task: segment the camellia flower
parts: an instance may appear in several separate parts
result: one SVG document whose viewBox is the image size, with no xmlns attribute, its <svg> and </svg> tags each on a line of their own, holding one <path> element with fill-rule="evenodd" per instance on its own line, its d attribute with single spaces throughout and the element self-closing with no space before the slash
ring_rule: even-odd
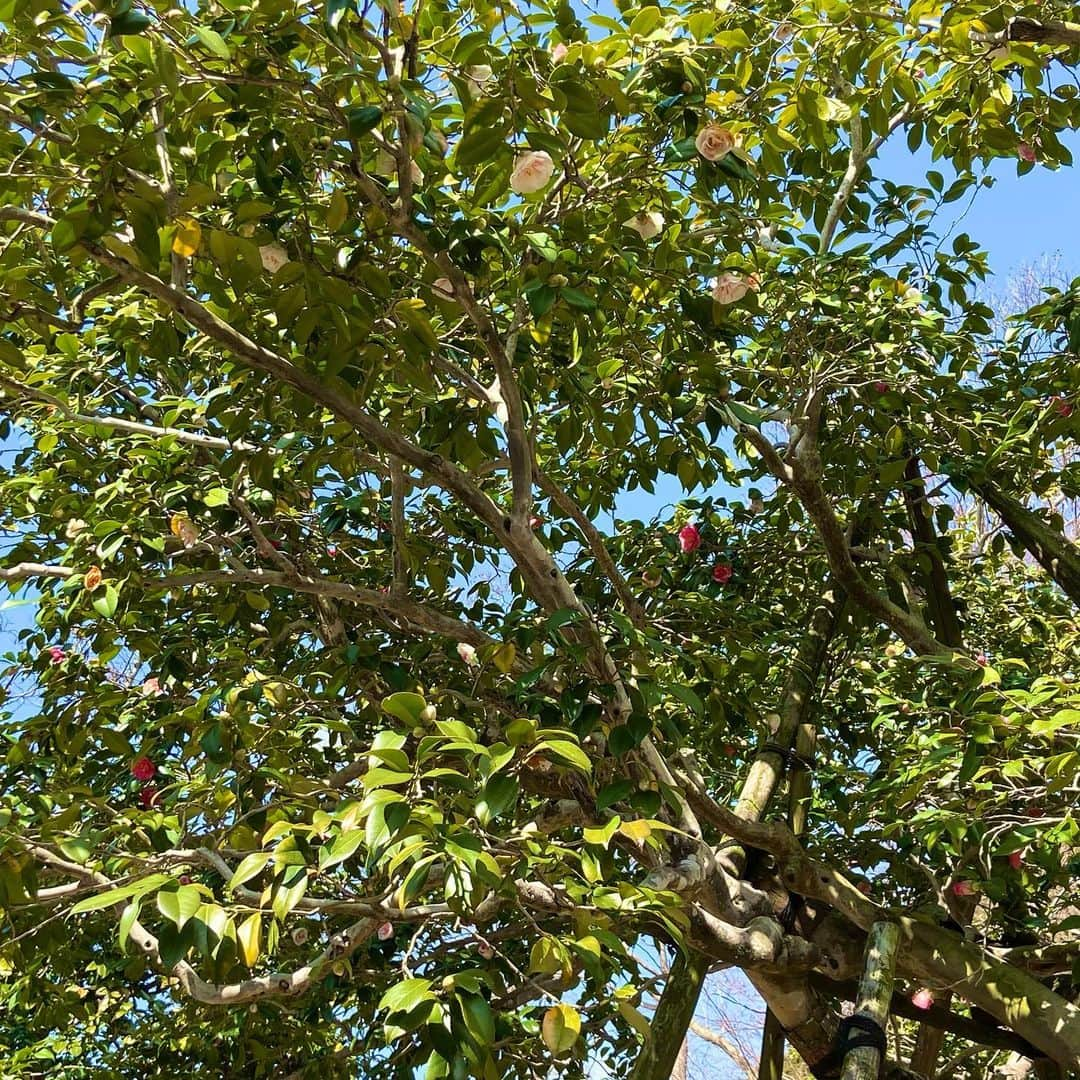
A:
<svg viewBox="0 0 1080 1080">
<path fill-rule="evenodd" d="M 329 545 L 326 549 L 327 556 L 332 558 L 336 556 L 339 550 L 333 545 Z"/>
<path fill-rule="evenodd" d="M 455 295 L 453 286 L 449 278 L 441 277 L 432 282 L 431 288 L 434 294 L 441 299 L 453 300 Z"/>
<path fill-rule="evenodd" d="M 1017 150 L 1017 154 L 1022 161 L 1032 163 L 1037 160 L 1036 152 L 1030 144 L 1025 141 L 1019 143 Z"/>
<path fill-rule="evenodd" d="M 660 234 L 664 227 L 664 220 L 662 215 L 655 211 L 641 211 L 625 221 L 624 226 L 631 229 L 639 234 L 643 240 L 648 240 Z"/>
<path fill-rule="evenodd" d="M 888 392 L 890 388 L 888 383 L 883 380 L 874 381 L 873 387 L 875 391 L 881 394 Z"/>
<path fill-rule="evenodd" d="M 495 950 L 491 945 L 486 942 L 482 942 L 478 945 L 477 950 L 478 954 L 485 960 L 489 960 L 493 958 L 495 954 Z"/>
<path fill-rule="evenodd" d="M 377 936 L 380 941 L 384 941 L 388 940 L 394 936 L 394 926 L 389 922 L 385 922 L 378 927 Z"/>
<path fill-rule="evenodd" d="M 159 678 L 155 676 L 151 676 L 146 679 L 142 685 L 141 690 L 142 697 L 160 696 L 165 693 L 160 684 Z"/>
<path fill-rule="evenodd" d="M 71 540 L 75 539 L 79 534 L 87 528 L 87 524 L 83 519 L 73 518 L 68 521 L 65 530 L 65 535 L 66 539 Z"/>
<path fill-rule="evenodd" d="M 459 642 L 457 645 L 457 652 L 462 661 L 468 665 L 473 666 L 477 661 L 477 655 L 475 647 L 467 643 Z"/>
<path fill-rule="evenodd" d="M 143 809 L 149 809 L 157 805 L 158 799 L 158 792 L 156 787 L 151 784 L 146 784 L 139 790 L 139 800 L 140 804 Z"/>
<path fill-rule="evenodd" d="M 61 646 L 52 646 L 47 649 L 50 659 L 50 663 L 56 665 L 64 662 L 66 658 L 66 652 Z"/>
<path fill-rule="evenodd" d="M 927 1010 L 934 1004 L 934 998 L 932 992 L 926 988 L 921 988 L 912 995 L 911 1001 L 918 1009 Z"/>
<path fill-rule="evenodd" d="M 542 526 L 543 522 L 543 519 L 537 515 L 531 515 L 529 521 L 529 525 L 530 529 L 534 530 Z"/>
<path fill-rule="evenodd" d="M 1017 870 L 1021 868 L 1023 860 L 1023 856 L 1021 851 L 1017 850 L 1008 854 L 1008 861 L 1011 868 Z"/>
<path fill-rule="evenodd" d="M 102 579 L 102 572 L 98 566 L 91 566 L 84 576 L 84 588 L 90 592 L 94 591 L 101 583 Z"/>
<path fill-rule="evenodd" d="M 131 773 L 137 780 L 144 781 L 148 781 L 152 779 L 156 772 L 156 766 L 148 756 L 143 756 L 134 760 L 131 765 Z"/>
<path fill-rule="evenodd" d="M 725 584 L 729 582 L 733 575 L 733 568 L 730 564 L 724 563 L 719 563 L 713 568 L 712 575 L 713 580 L 720 584 Z"/>
<path fill-rule="evenodd" d="M 951 886 L 951 890 L 956 897 L 967 897 L 975 895 L 975 890 L 971 882 L 966 880 L 961 879 L 953 882 Z"/>
<path fill-rule="evenodd" d="M 287 251 L 279 244 L 273 243 L 259 247 L 259 253 L 263 268 L 270 273 L 274 273 L 290 261 Z"/>
<path fill-rule="evenodd" d="M 713 162 L 720 160 L 730 152 L 735 146 L 735 137 L 730 131 L 719 124 L 712 122 L 704 127 L 698 134 L 695 140 L 695 145 L 699 154 L 708 161 Z"/>
<path fill-rule="evenodd" d="M 731 273 L 723 273 L 714 281 L 711 292 L 713 300 L 724 305 L 732 304 L 742 299 L 751 288 L 751 283 L 738 275 Z"/>
<path fill-rule="evenodd" d="M 568 46 L 562 42 L 558 42 L 551 50 L 551 58 L 554 64 L 559 64 L 564 60 L 568 53 Z"/>
<path fill-rule="evenodd" d="M 699 530 L 695 524 L 688 524 L 681 528 L 678 534 L 680 548 L 683 553 L 691 553 L 701 546 L 701 535 Z"/>
<path fill-rule="evenodd" d="M 537 192 L 547 185 L 554 173 L 554 162 L 546 151 L 528 151 L 517 156 L 510 179 L 510 187 L 517 194 L 529 194 Z"/>
<path fill-rule="evenodd" d="M 1059 396 L 1055 396 L 1051 399 L 1051 403 L 1055 412 L 1062 417 L 1067 418 L 1071 416 L 1073 412 L 1073 407 L 1072 403 Z"/>
</svg>

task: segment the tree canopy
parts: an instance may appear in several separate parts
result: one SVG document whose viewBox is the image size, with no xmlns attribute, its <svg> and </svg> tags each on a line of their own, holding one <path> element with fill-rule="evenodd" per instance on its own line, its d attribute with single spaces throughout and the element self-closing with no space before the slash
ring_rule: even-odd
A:
<svg viewBox="0 0 1080 1080">
<path fill-rule="evenodd" d="M 688 2 L 594 7 L 561 2 L 200 0 L 189 5 L 0 0 L 0 439 L 1 580 L 36 613 L 7 645 L 0 712 L 0 1071 L 7 1077 L 668 1077 L 709 969 L 741 967 L 771 1012 L 764 1063 L 787 1042 L 817 1077 L 838 1076 L 868 933 L 895 965 L 877 988 L 896 1024 L 889 1069 L 979 1077 L 1006 1060 L 1080 1070 L 1080 910 L 1077 466 L 1080 287 L 1052 288 L 1018 313 L 986 304 L 987 252 L 962 227 L 995 159 L 1014 160 L 1018 176 L 1072 165 L 1062 134 L 1080 121 L 1076 26 L 1062 3 Z M 649 960 L 661 950 L 676 958 L 666 979 Z"/>
</svg>

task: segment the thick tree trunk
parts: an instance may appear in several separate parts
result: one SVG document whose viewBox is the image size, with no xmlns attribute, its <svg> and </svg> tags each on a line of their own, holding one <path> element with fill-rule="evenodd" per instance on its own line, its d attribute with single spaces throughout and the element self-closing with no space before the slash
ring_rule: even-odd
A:
<svg viewBox="0 0 1080 1080">
<path fill-rule="evenodd" d="M 992 480 L 985 478 L 969 478 L 968 483 L 972 490 L 995 511 L 1001 520 L 1061 588 L 1076 604 L 1080 605 L 1080 549 L 1061 533 L 1054 529 L 1037 513 L 1030 510 L 1017 500 L 1003 493 Z"/>
<path fill-rule="evenodd" d="M 667 1080 L 672 1074 L 700 996 L 710 961 L 702 954 L 695 951 L 688 954 L 680 952 L 673 963 L 654 1014 L 649 1036 L 639 1054 L 628 1080 Z"/>
</svg>

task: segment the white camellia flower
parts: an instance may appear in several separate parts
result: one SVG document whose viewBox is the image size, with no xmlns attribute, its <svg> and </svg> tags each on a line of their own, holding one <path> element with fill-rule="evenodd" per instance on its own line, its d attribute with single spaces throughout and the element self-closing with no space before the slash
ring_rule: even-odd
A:
<svg viewBox="0 0 1080 1080">
<path fill-rule="evenodd" d="M 720 160 L 730 152 L 735 146 L 735 136 L 727 129 L 717 123 L 713 122 L 706 125 L 696 137 L 695 144 L 699 154 L 708 161 L 713 162 Z"/>
<path fill-rule="evenodd" d="M 73 540 L 83 531 L 87 528 L 87 523 L 83 519 L 73 518 L 68 521 L 65 530 L 65 537 L 69 540 Z"/>
<path fill-rule="evenodd" d="M 463 642 L 457 643 L 457 652 L 462 661 L 468 665 L 473 666 L 477 661 L 477 655 L 475 647 Z"/>
<path fill-rule="evenodd" d="M 567 55 L 569 50 L 565 43 L 559 42 L 551 49 L 551 59 L 556 64 L 561 63 Z"/>
<path fill-rule="evenodd" d="M 660 234 L 664 227 L 664 220 L 662 214 L 656 211 L 641 211 L 623 223 L 625 227 L 629 228 L 638 233 L 643 240 L 648 240 Z"/>
<path fill-rule="evenodd" d="M 493 71 L 490 65 L 477 65 L 469 67 L 466 71 L 466 77 L 468 81 L 470 89 L 473 93 L 483 93 L 487 84 L 490 83 L 493 77 Z"/>
<path fill-rule="evenodd" d="M 734 303 L 742 299 L 751 288 L 751 282 L 735 274 L 729 273 L 723 273 L 713 283 L 711 294 L 713 299 L 720 304 L 726 305 Z"/>
<path fill-rule="evenodd" d="M 528 151 L 517 156 L 510 179 L 510 187 L 517 194 L 529 194 L 537 192 L 547 185 L 554 173 L 554 162 L 546 151 Z"/>
<path fill-rule="evenodd" d="M 280 244 L 272 243 L 260 246 L 259 252 L 263 268 L 270 273 L 275 273 L 283 266 L 290 261 L 286 251 Z"/>
</svg>

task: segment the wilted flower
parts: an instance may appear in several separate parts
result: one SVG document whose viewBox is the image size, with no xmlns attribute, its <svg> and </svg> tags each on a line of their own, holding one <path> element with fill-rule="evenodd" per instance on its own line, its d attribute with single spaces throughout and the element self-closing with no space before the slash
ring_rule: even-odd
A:
<svg viewBox="0 0 1080 1080">
<path fill-rule="evenodd" d="M 748 508 L 751 513 L 756 515 L 764 512 L 764 504 L 761 498 L 757 497 L 754 497 L 749 500 Z"/>
<path fill-rule="evenodd" d="M 191 548 L 197 543 L 199 535 L 197 528 L 185 514 L 174 514 L 170 520 L 170 531 L 180 539 L 185 548 Z"/>
<path fill-rule="evenodd" d="M 642 581 L 644 586 L 648 588 L 654 588 L 660 584 L 661 576 L 658 571 L 651 570 L 647 570 L 642 573 Z"/>
<path fill-rule="evenodd" d="M 625 221 L 624 226 L 633 230 L 639 234 L 643 240 L 648 240 L 658 235 L 664 229 L 664 220 L 662 214 L 656 211 L 641 211 Z"/>
<path fill-rule="evenodd" d="M 298 946 L 302 946 L 307 942 L 309 935 L 308 930 L 304 927 L 295 927 L 291 933 L 291 938 L 294 944 Z"/>
<path fill-rule="evenodd" d="M 290 261 L 287 251 L 279 244 L 273 243 L 259 247 L 259 253 L 263 268 L 270 273 L 274 273 Z"/>
<path fill-rule="evenodd" d="M 477 661 L 477 653 L 475 647 L 465 642 L 459 642 L 457 645 L 457 652 L 462 661 L 468 665 L 474 665 Z"/>
<path fill-rule="evenodd" d="M 719 124 L 712 122 L 704 127 L 698 134 L 695 140 L 695 145 L 699 154 L 708 161 L 713 162 L 720 160 L 730 152 L 735 146 L 735 137 L 730 131 Z"/>
<path fill-rule="evenodd" d="M 388 940 L 394 936 L 394 926 L 389 922 L 385 922 L 379 926 L 376 933 L 379 940 L 384 941 Z"/>
<path fill-rule="evenodd" d="M 687 524 L 679 530 L 678 537 L 680 548 L 683 553 L 690 553 L 698 549 L 701 543 L 701 535 L 699 530 L 695 524 Z"/>
<path fill-rule="evenodd" d="M 741 300 L 752 287 L 752 282 L 733 273 L 724 273 L 714 281 L 711 292 L 712 298 L 718 303 L 727 305 Z"/>
<path fill-rule="evenodd" d="M 554 171 L 554 162 L 546 151 L 527 151 L 516 158 L 510 180 L 510 187 L 516 194 L 529 194 L 539 191 L 549 182 Z"/>
<path fill-rule="evenodd" d="M 101 584 L 102 578 L 102 572 L 98 566 L 91 566 L 84 576 L 84 588 L 88 591 L 92 592 Z"/>
</svg>

